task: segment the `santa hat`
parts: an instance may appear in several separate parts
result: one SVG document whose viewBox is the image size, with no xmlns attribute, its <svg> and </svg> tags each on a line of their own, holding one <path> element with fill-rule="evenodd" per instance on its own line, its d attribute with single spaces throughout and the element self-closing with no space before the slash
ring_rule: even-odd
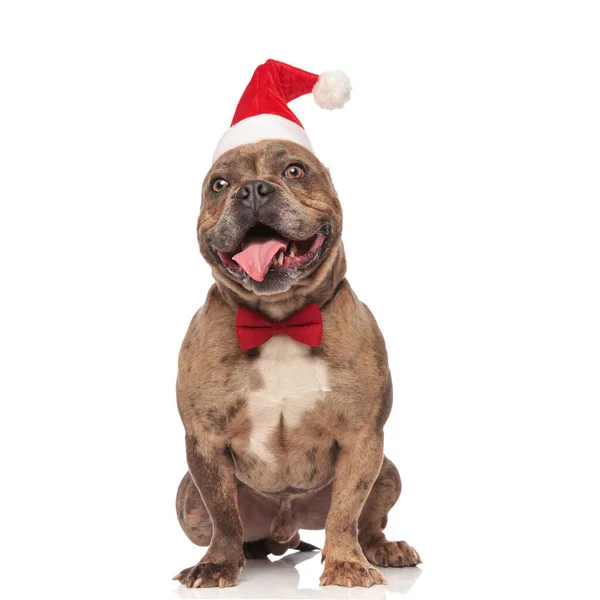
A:
<svg viewBox="0 0 600 600">
<path fill-rule="evenodd" d="M 215 151 L 213 162 L 229 149 L 266 139 L 280 139 L 289 140 L 313 151 L 310 141 L 301 123 L 286 104 L 292 100 L 312 92 L 316 103 L 322 108 L 330 110 L 343 107 L 350 97 L 351 88 L 349 78 L 341 71 L 327 72 L 319 76 L 299 69 L 278 61 L 270 59 L 256 69 L 239 102 L 230 127 L 221 138 Z"/>
</svg>

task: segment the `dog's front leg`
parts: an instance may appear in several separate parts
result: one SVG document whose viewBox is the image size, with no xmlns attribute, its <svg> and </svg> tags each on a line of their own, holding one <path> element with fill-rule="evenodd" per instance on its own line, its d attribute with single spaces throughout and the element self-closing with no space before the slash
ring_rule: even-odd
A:
<svg viewBox="0 0 600 600">
<path fill-rule="evenodd" d="M 190 473 L 201 495 L 213 524 L 213 533 L 210 545 L 206 553 L 197 565 L 184 570 L 174 578 L 188 587 L 223 587 L 236 585 L 241 570 L 245 562 L 243 550 L 243 529 L 238 507 L 237 487 L 233 462 L 231 456 L 225 447 L 219 447 L 207 442 L 206 438 L 200 439 L 186 434 L 187 461 Z"/>
<path fill-rule="evenodd" d="M 326 539 L 323 551 L 324 570 L 320 580 L 321 585 L 359 586 L 370 587 L 371 585 L 385 582 L 383 575 L 366 560 L 357 539 L 359 515 L 380 470 L 383 458 L 383 435 L 371 430 L 338 442 L 340 449 L 336 463 L 333 483 L 331 504 L 325 527 Z"/>
</svg>

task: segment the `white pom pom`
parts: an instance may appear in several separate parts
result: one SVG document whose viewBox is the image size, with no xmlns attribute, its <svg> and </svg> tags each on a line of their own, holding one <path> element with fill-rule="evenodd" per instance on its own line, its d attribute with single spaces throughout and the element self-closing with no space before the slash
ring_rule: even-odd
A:
<svg viewBox="0 0 600 600">
<path fill-rule="evenodd" d="M 321 74 L 312 91 L 315 102 L 322 108 L 330 110 L 342 108 L 350 98 L 351 92 L 351 88 L 350 81 L 346 74 L 339 70 L 337 71 L 332 71 Z"/>
</svg>

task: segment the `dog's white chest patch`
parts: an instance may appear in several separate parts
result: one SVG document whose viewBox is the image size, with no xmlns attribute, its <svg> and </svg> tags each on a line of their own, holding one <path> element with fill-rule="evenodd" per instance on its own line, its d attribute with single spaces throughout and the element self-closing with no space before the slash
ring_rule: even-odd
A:
<svg viewBox="0 0 600 600">
<path fill-rule="evenodd" d="M 288 336 L 276 335 L 260 347 L 260 354 L 255 364 L 262 378 L 262 385 L 259 390 L 248 392 L 247 399 L 248 407 L 252 421 L 249 450 L 263 460 L 268 462 L 273 458 L 268 446 L 269 437 L 280 424 L 282 417 L 285 426 L 293 428 L 298 425 L 303 414 L 312 408 L 330 390 L 326 370 L 325 363 L 320 359 L 311 355 L 308 347 L 295 341 Z"/>
</svg>

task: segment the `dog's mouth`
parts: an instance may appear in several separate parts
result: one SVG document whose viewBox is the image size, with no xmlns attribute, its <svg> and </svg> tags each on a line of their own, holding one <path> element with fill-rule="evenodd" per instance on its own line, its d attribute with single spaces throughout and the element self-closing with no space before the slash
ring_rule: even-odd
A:
<svg viewBox="0 0 600 600">
<path fill-rule="evenodd" d="M 246 234 L 236 251 L 229 253 L 216 250 L 217 254 L 223 265 L 232 273 L 237 276 L 247 275 L 257 282 L 263 282 L 268 273 L 291 274 L 312 264 L 322 252 L 327 238 L 325 230 L 303 240 L 292 240 L 286 238 L 270 227 L 260 224 L 251 228 Z"/>
</svg>

